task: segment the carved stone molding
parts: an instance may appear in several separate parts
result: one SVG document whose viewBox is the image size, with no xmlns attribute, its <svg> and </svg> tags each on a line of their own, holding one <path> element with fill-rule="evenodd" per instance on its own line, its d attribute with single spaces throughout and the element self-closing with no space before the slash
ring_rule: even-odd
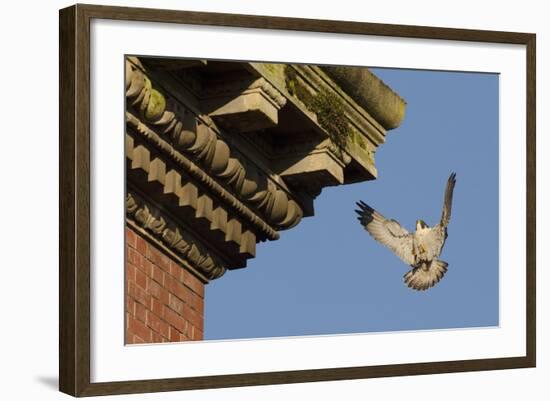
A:
<svg viewBox="0 0 550 401">
<path fill-rule="evenodd" d="M 172 251 L 181 256 L 195 269 L 202 275 L 210 280 L 221 277 L 226 271 L 225 267 L 218 257 L 214 255 L 203 245 L 194 238 L 189 233 L 180 230 L 180 228 L 173 223 L 168 223 L 164 217 L 157 211 L 153 212 L 152 207 L 147 205 L 144 201 L 138 199 L 135 195 L 128 193 L 126 200 L 126 210 L 127 218 L 131 219 L 139 226 L 159 240 Z"/>
<path fill-rule="evenodd" d="M 128 187 L 137 188 L 148 195 L 152 200 L 170 211 L 176 217 L 199 233 L 217 253 L 225 257 L 229 269 L 245 267 L 247 259 L 254 257 L 256 242 L 268 239 L 277 239 L 279 234 L 252 211 L 194 164 L 174 149 L 170 155 L 177 165 L 166 159 L 166 155 L 144 143 L 138 144 L 134 141 L 142 138 L 126 134 L 126 148 Z M 170 146 L 145 126 L 137 127 L 149 139 L 158 144 L 158 149 Z M 135 135 L 137 131 L 131 130 L 129 132 Z"/>
<path fill-rule="evenodd" d="M 214 180 L 193 162 L 179 152 L 173 149 L 170 145 L 132 115 L 127 112 L 127 123 L 133 128 L 163 151 L 187 173 L 226 202 L 228 207 L 242 217 L 244 221 L 254 226 L 258 231 L 262 233 L 261 238 L 274 240 L 279 238 L 278 232 L 222 186 Z M 181 174 L 176 170 L 167 169 L 164 161 L 158 158 L 151 159 L 150 151 L 142 145 L 138 147 L 134 146 L 134 137 L 126 134 L 126 156 L 131 162 L 131 170 L 139 169 L 143 171 L 148 182 L 157 182 L 162 185 L 164 194 L 173 194 L 179 198 L 179 206 L 190 205 L 195 206 L 197 201 L 198 193 L 196 186 L 188 182 L 182 182 Z"/>
</svg>

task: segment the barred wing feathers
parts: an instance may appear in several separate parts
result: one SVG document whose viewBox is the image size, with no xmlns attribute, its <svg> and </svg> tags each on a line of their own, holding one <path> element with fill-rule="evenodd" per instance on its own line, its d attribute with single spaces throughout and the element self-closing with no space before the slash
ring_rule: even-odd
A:
<svg viewBox="0 0 550 401">
<path fill-rule="evenodd" d="M 358 219 L 364 227 L 374 239 L 387 247 L 391 250 L 401 259 L 406 263 L 413 266 L 416 262 L 413 250 L 414 243 L 413 238 L 413 234 L 410 233 L 395 220 L 389 220 L 365 203 L 361 201 L 356 203 L 359 209 L 355 211 L 359 215 Z"/>
<path fill-rule="evenodd" d="M 447 227 L 449 223 L 451 215 L 453 192 L 456 182 L 456 174 L 452 173 L 448 179 L 445 191 L 443 208 L 440 223 L 430 229 L 429 234 L 424 234 L 423 245 L 426 251 L 425 259 L 432 260 L 438 258 L 446 241 L 447 235 Z"/>
<path fill-rule="evenodd" d="M 456 181 L 456 173 L 453 173 L 449 176 L 446 188 L 444 198 L 444 202 L 441 219 L 440 225 L 446 228 L 450 220 L 451 215 L 453 192 Z"/>
</svg>

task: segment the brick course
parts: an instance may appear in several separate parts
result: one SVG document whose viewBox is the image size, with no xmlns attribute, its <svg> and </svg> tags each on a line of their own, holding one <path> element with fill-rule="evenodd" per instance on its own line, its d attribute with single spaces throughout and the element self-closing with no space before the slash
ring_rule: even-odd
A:
<svg viewBox="0 0 550 401">
<path fill-rule="evenodd" d="M 203 339 L 204 303 L 204 284 L 192 273 L 183 267 L 131 227 L 127 225 L 126 230 L 126 344 L 187 341 Z"/>
</svg>

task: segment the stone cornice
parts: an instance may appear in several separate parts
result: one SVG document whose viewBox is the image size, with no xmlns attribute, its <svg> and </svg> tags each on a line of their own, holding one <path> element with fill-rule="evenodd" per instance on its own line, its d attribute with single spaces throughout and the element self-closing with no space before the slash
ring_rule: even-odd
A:
<svg viewBox="0 0 550 401">
<path fill-rule="evenodd" d="M 133 193 L 128 193 L 126 200 L 126 212 L 127 218 L 143 229 L 170 250 L 181 257 L 195 269 L 200 277 L 202 276 L 208 280 L 219 278 L 225 273 L 226 268 L 218 257 L 210 252 L 199 242 L 192 236 L 186 232 L 180 230 L 179 226 L 171 222 L 157 211 L 152 213 L 152 207 L 147 205 L 144 201 L 139 199 Z"/>
<path fill-rule="evenodd" d="M 329 68 L 306 65 L 184 60 L 127 57 L 126 62 L 126 171 L 128 198 L 127 222 L 171 255 L 175 255 L 205 281 L 219 277 L 225 270 L 245 268 L 248 260 L 256 256 L 256 246 L 260 241 L 279 239 L 279 231 L 295 227 L 304 216 L 314 216 L 314 201 L 323 188 L 375 179 L 377 173 L 374 160 L 375 151 L 385 140 L 387 128 L 397 124 L 405 104 L 400 98 L 369 73 L 367 78 L 378 85 L 375 89 L 345 89 L 358 75 L 343 77 Z M 384 94 L 395 95 L 382 106 L 368 104 Z M 398 110 L 378 111 L 377 107 L 391 107 L 392 100 Z"/>
<path fill-rule="evenodd" d="M 385 129 L 392 129 L 399 126 L 404 117 L 406 103 L 399 95 L 390 88 L 379 78 L 366 68 L 362 67 L 335 66 L 314 67 L 321 70 L 327 74 L 345 91 L 357 102 L 382 124 Z"/>
<path fill-rule="evenodd" d="M 347 91 L 343 91 L 324 71 L 321 67 L 305 65 L 292 65 L 292 67 L 300 77 L 313 87 L 328 87 L 344 99 L 342 106 L 350 124 L 356 126 L 359 135 L 359 131 L 367 134 L 368 139 L 375 144 L 378 145 L 385 141 L 385 128 L 374 118 L 369 114 L 368 110 L 363 107 L 359 104 L 349 95 Z"/>
<path fill-rule="evenodd" d="M 330 139 L 341 149 L 342 161 L 347 165 L 344 153 L 348 153 L 354 161 L 354 168 L 360 167 L 359 177 L 345 177 L 345 183 L 360 180 L 363 175 L 372 177 L 376 177 L 376 169 L 374 163 L 374 155 L 378 146 L 385 141 L 386 131 L 385 127 L 332 79 L 320 67 L 307 65 L 254 63 L 250 63 L 248 67 L 267 80 L 287 97 L 287 103 L 291 104 L 296 108 L 316 126 L 318 131 Z"/>
<path fill-rule="evenodd" d="M 296 201 L 290 198 L 289 194 L 281 188 L 262 171 L 242 158 L 232 156 L 232 149 L 209 127 L 199 122 L 196 117 L 177 103 L 167 104 L 167 98 L 153 87 L 150 80 L 136 64 L 126 61 L 126 95 L 128 102 L 137 112 L 139 116 L 127 113 L 127 122 L 143 133 L 147 133 L 146 127 L 158 133 L 156 137 L 149 133 L 148 138 L 155 138 L 158 146 L 160 135 L 171 143 L 163 141 L 162 148 L 173 157 L 177 154 L 185 153 L 210 174 L 220 180 L 224 186 L 229 186 L 242 202 L 247 203 L 260 212 L 269 223 L 279 229 L 286 229 L 295 226 L 303 216 L 303 211 Z M 211 178 L 207 175 L 205 180 L 211 187 L 215 187 Z M 244 210 L 235 201 L 234 206 Z M 263 231 L 270 231 L 265 226 Z M 272 233 L 269 238 L 276 238 Z"/>
</svg>

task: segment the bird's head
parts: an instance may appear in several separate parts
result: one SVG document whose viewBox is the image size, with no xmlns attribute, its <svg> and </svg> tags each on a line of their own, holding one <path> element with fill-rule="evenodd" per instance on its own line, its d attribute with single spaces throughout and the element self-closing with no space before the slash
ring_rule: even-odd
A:
<svg viewBox="0 0 550 401">
<path fill-rule="evenodd" d="M 416 223 L 416 229 L 417 231 L 423 229 L 429 228 L 429 226 L 422 220 L 417 220 Z"/>
</svg>

